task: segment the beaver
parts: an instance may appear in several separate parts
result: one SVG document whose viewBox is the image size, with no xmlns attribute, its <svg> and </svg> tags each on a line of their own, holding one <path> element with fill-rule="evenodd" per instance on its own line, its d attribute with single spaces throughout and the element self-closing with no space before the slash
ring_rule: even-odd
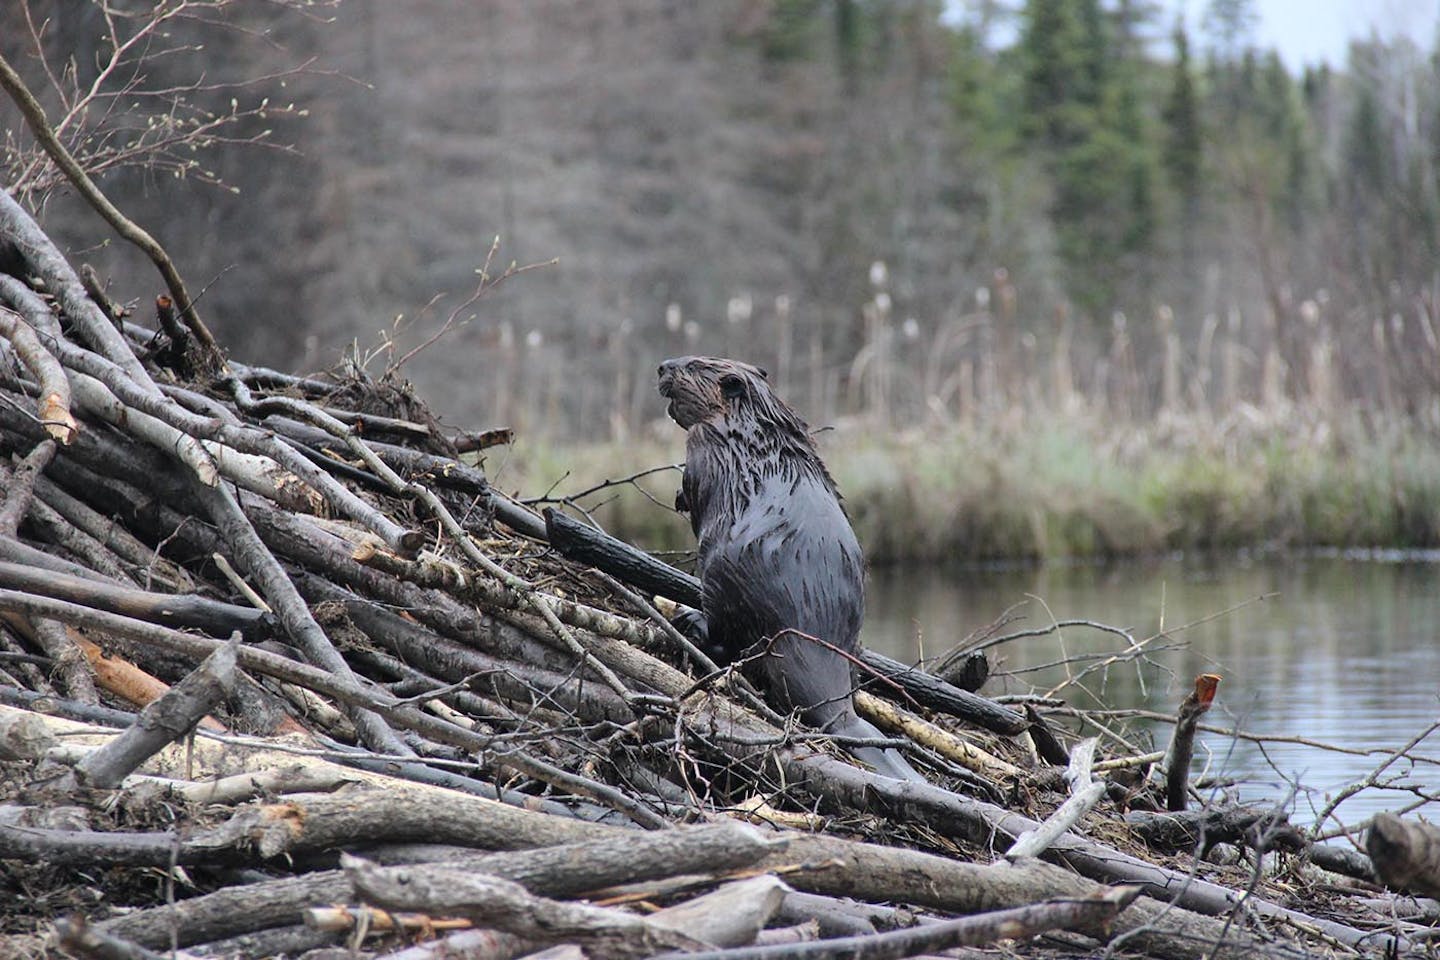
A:
<svg viewBox="0 0 1440 960">
<path fill-rule="evenodd" d="M 702 612 L 687 623 L 722 664 L 745 658 L 748 673 L 780 712 L 798 711 L 805 722 L 827 732 L 850 737 L 875 738 L 882 734 L 854 712 L 852 662 L 844 655 L 856 652 L 864 613 L 864 558 L 831 476 L 818 455 L 803 420 L 771 390 L 765 369 L 732 359 L 682 357 L 665 361 L 658 367 L 659 393 L 669 400 L 668 415 L 687 432 L 686 462 L 676 506 L 689 514 L 698 542 L 698 572 L 702 587 Z M 924 780 L 897 751 L 888 749 L 855 746 L 849 752 L 881 773 L 899 779 Z"/>
</svg>

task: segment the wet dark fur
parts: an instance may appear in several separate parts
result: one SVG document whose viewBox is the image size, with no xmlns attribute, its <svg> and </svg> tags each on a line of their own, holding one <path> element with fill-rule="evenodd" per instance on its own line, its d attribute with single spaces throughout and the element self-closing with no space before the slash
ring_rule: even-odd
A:
<svg viewBox="0 0 1440 960">
<path fill-rule="evenodd" d="M 660 394 L 669 399 L 669 416 L 688 431 L 686 465 L 676 507 L 688 510 L 698 541 L 698 565 L 709 644 L 725 661 L 768 650 L 748 671 L 782 713 L 798 709 L 806 722 L 828 732 L 857 737 L 880 737 L 880 732 L 853 712 L 853 664 L 838 651 L 807 638 L 816 637 L 849 654 L 857 650 L 864 612 L 863 557 L 833 481 L 814 448 L 805 423 L 771 391 L 762 368 L 727 359 L 687 357 L 665 361 L 658 370 Z M 896 751 L 859 747 L 850 752 L 888 776 L 921 779 Z"/>
</svg>

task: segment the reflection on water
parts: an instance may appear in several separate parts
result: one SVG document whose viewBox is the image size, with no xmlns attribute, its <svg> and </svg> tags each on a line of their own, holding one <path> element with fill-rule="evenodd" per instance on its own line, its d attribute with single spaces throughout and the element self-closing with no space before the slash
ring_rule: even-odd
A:
<svg viewBox="0 0 1440 960">
<path fill-rule="evenodd" d="M 1362 562 L 1331 557 L 1252 561 L 1232 559 L 1206 564 L 1173 560 L 1112 567 L 1059 567 L 998 571 L 875 570 L 869 585 L 865 644 L 905 661 L 938 655 L 1019 603 L 1022 618 L 997 631 L 1006 634 L 1075 618 L 1127 628 L 1137 642 L 1149 640 L 1145 662 L 1121 662 L 1081 676 L 1102 655 L 1124 650 L 1125 639 L 1092 629 L 1072 626 L 1055 635 L 1014 640 L 991 650 L 992 676 L 984 693 L 1043 691 L 1078 677 L 1059 694 L 1072 704 L 1173 711 L 1200 672 L 1217 672 L 1225 678 L 1206 722 L 1266 735 L 1297 736 L 1358 750 L 1394 750 L 1440 718 L 1440 563 Z M 1366 777 L 1385 756 L 1345 754 L 1298 744 L 1237 741 L 1217 734 L 1203 734 L 1195 756 L 1207 773 L 1241 778 L 1243 800 L 1283 799 L 1292 781 L 1304 784 L 1293 816 L 1306 823 L 1326 803 L 1326 793 Z M 1340 820 L 1352 824 L 1379 810 L 1400 808 L 1415 798 L 1409 793 L 1368 790 L 1339 807 Z M 1386 771 L 1408 783 L 1440 790 L 1440 765 L 1398 762 Z M 1168 724 L 1137 727 L 1163 747 L 1169 735 Z M 1440 761 L 1439 732 L 1415 751 Z"/>
</svg>

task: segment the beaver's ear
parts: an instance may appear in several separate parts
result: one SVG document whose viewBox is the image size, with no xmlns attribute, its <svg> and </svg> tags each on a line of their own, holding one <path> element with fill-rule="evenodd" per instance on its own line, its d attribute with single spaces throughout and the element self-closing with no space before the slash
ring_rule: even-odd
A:
<svg viewBox="0 0 1440 960">
<path fill-rule="evenodd" d="M 761 367 L 756 367 L 757 370 L 762 379 L 768 380 L 768 369 Z"/>
<path fill-rule="evenodd" d="M 720 379 L 721 394 L 727 399 L 734 399 L 742 396 L 746 393 L 744 379 L 736 374 L 726 374 Z"/>
</svg>

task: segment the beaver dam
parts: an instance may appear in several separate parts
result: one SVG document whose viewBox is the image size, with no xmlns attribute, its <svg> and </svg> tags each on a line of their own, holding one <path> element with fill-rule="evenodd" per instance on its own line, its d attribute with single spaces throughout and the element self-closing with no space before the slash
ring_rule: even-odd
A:
<svg viewBox="0 0 1440 960">
<path fill-rule="evenodd" d="M 984 654 L 963 648 L 921 669 L 860 652 L 855 709 L 882 734 L 865 742 L 822 735 L 772 711 L 736 671 L 717 669 L 668 619 L 674 604 L 699 605 L 697 580 L 563 512 L 535 513 L 492 488 L 471 454 L 504 437 L 446 430 L 405 386 L 351 369 L 310 379 L 247 366 L 221 356 L 170 270 L 153 313 L 111 304 L 93 274 L 80 277 L 18 203 L 0 193 L 0 244 L 13 252 L 0 279 L 0 474 L 0 697 L 2 957 L 136 958 L 641 956 L 828 957 L 1123 955 L 1166 957 L 1425 954 L 1439 920 L 1440 835 L 1413 816 L 1383 815 L 1337 846 L 1287 822 L 1282 795 L 1254 805 L 1188 782 L 1191 737 L 1219 682 L 1205 674 L 1178 710 L 1169 752 L 1134 755 L 1111 720 L 1041 697 L 986 698 Z M 845 747 L 899 750 L 923 781 L 890 780 L 851 761 Z M 1421 765 L 1416 738 L 1355 789 L 1374 787 L 1388 764 Z"/>
</svg>

